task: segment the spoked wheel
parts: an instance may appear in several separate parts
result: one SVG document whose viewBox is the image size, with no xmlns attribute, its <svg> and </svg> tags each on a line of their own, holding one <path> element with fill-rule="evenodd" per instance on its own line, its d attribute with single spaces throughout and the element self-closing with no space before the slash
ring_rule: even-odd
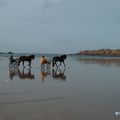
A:
<svg viewBox="0 0 120 120">
<path fill-rule="evenodd" d="M 50 67 L 50 64 L 48 62 L 46 65 L 47 69 L 51 68 Z"/>
<path fill-rule="evenodd" d="M 16 62 L 12 63 L 10 63 L 9 66 L 11 68 L 18 68 L 18 63 Z"/>
<path fill-rule="evenodd" d="M 49 69 L 50 69 L 51 65 L 51 61 L 49 59 L 47 65 L 46 63 L 46 68 Z"/>
<path fill-rule="evenodd" d="M 9 66 L 11 68 L 15 67 L 14 66 L 14 65 L 10 63 Z"/>
<path fill-rule="evenodd" d="M 18 68 L 18 63 L 16 61 L 14 64 L 14 68 Z"/>
</svg>

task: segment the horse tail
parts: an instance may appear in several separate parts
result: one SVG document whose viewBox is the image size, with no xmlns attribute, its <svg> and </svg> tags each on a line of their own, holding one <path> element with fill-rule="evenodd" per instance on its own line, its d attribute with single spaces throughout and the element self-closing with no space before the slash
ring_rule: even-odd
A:
<svg viewBox="0 0 120 120">
<path fill-rule="evenodd" d="M 18 66 L 20 66 L 20 64 L 22 61 L 21 56 L 18 60 Z"/>
<path fill-rule="evenodd" d="M 54 67 L 54 58 L 52 61 L 52 67 Z"/>
</svg>

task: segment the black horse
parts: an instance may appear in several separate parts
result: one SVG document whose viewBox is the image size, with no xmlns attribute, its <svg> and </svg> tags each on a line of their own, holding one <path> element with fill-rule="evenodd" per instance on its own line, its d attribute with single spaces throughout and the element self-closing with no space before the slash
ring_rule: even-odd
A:
<svg viewBox="0 0 120 120">
<path fill-rule="evenodd" d="M 56 64 L 56 67 L 58 67 L 57 62 L 60 62 L 59 66 L 60 66 L 62 62 L 64 65 L 65 66 L 66 66 L 64 60 L 68 57 L 66 55 L 63 55 L 59 56 L 53 57 L 52 64 L 53 68 Z"/>
<path fill-rule="evenodd" d="M 19 59 L 19 66 L 22 61 L 22 63 L 23 67 L 25 68 L 24 63 L 26 61 L 30 63 L 28 64 L 31 68 L 31 61 L 34 60 L 35 56 L 36 55 L 30 55 L 28 56 L 20 56 Z"/>
</svg>

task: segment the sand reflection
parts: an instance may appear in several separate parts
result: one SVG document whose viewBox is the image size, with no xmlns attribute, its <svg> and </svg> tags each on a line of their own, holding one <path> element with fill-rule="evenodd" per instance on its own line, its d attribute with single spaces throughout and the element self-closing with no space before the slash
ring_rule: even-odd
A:
<svg viewBox="0 0 120 120">
<path fill-rule="evenodd" d="M 113 65 L 120 66 L 120 59 L 116 58 L 104 58 L 106 59 L 102 58 L 104 59 L 100 58 L 101 59 L 97 58 L 84 58 L 86 59 L 80 58 L 79 61 L 86 64 L 92 64 L 105 65 Z"/>
</svg>

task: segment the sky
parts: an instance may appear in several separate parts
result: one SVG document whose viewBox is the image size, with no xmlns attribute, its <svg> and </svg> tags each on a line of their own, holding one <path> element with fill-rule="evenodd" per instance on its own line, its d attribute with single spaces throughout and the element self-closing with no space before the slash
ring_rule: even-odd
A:
<svg viewBox="0 0 120 120">
<path fill-rule="evenodd" d="M 37 53 L 76 53 L 82 50 L 108 49 L 120 49 L 120 0 L 0 0 L 0 52 L 6 52 L 10 51 L 19 53 L 23 52 L 30 53 L 28 52 Z"/>
</svg>

